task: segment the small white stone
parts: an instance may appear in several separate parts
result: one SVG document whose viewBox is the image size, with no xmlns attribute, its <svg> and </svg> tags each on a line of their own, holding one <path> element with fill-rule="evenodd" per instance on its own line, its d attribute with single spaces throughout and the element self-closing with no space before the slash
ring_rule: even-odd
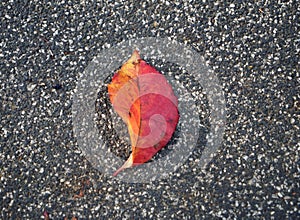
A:
<svg viewBox="0 0 300 220">
<path fill-rule="evenodd" d="M 37 85 L 35 84 L 31 84 L 27 85 L 27 90 L 31 92 L 32 91 L 36 88 Z"/>
<path fill-rule="evenodd" d="M 13 204 L 14 202 L 14 200 L 11 200 L 9 204 L 10 208 Z"/>
<path fill-rule="evenodd" d="M 291 124 L 294 124 L 295 123 L 295 119 L 293 118 L 291 118 Z"/>
</svg>

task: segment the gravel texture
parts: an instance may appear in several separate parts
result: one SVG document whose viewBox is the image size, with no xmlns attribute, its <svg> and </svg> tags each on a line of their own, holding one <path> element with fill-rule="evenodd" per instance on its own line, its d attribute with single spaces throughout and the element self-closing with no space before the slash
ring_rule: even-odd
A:
<svg viewBox="0 0 300 220">
<path fill-rule="evenodd" d="M 0 2 L 0 113 L 1 117 L 0 134 L 0 219 L 48 219 L 47 214 L 52 219 L 76 218 L 81 219 L 119 219 L 123 218 L 156 219 L 251 218 L 300 219 L 300 163 L 299 159 L 300 145 L 300 92 L 299 62 L 300 42 L 300 5 L 295 1 L 235 1 L 224 3 L 217 1 L 146 1 L 140 2 L 114 1 L 27 1 L 5 0 Z M 192 47 L 204 57 L 220 80 L 226 99 L 227 115 L 223 142 L 214 158 L 204 171 L 195 165 L 197 158 L 193 156 L 169 178 L 150 183 L 134 184 L 120 182 L 94 168 L 82 153 L 73 134 L 72 115 L 72 95 L 77 83 L 78 74 L 83 72 L 91 60 L 104 48 L 124 40 L 138 37 L 169 37 Z"/>
</svg>

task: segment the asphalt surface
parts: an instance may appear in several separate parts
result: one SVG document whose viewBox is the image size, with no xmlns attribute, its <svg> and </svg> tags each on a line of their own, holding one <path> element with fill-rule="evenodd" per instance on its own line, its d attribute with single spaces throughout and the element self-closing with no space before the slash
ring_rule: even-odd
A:
<svg viewBox="0 0 300 220">
<path fill-rule="evenodd" d="M 0 219 L 48 219 L 62 219 L 75 217 L 79 219 L 214 219 L 219 218 L 300 219 L 300 166 L 299 157 L 300 97 L 299 93 L 300 7 L 298 1 L 259 1 L 223 3 L 214 1 L 163 1 L 159 3 L 112 1 L 105 2 L 89 1 L 22 1 L 6 0 L 0 2 L 0 113 L 1 117 L 0 134 Z M 212 161 L 203 169 L 196 166 L 197 156 L 201 156 L 201 148 L 181 167 L 168 178 L 149 183 L 127 183 L 119 181 L 93 167 L 82 152 L 73 133 L 72 112 L 72 98 L 79 74 L 84 72 L 90 61 L 105 48 L 125 40 L 141 37 L 169 37 L 190 46 L 204 57 L 222 85 L 226 102 L 226 120 L 223 141 Z M 115 150 L 115 154 L 124 159 L 129 152 Z"/>
</svg>

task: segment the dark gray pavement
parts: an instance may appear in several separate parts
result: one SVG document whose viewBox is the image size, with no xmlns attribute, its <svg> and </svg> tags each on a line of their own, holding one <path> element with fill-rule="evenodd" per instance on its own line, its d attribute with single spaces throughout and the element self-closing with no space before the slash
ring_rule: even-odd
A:
<svg viewBox="0 0 300 220">
<path fill-rule="evenodd" d="M 300 41 L 300 7 L 298 1 L 253 1 L 225 3 L 217 1 L 142 1 L 138 2 L 112 1 L 29 1 L 5 0 L 0 3 L 0 163 L 0 219 L 43 219 L 45 210 L 52 219 L 76 218 L 81 219 L 151 219 L 235 219 L 247 218 L 266 219 L 300 219 L 300 194 L 299 130 L 300 124 L 299 63 Z M 104 48 L 124 40 L 139 37 L 168 37 L 187 44 L 203 55 L 222 85 L 226 101 L 227 113 L 223 142 L 211 163 L 203 170 L 196 166 L 197 153 L 169 178 L 151 183 L 135 184 L 120 182 L 94 168 L 82 153 L 73 134 L 72 115 L 72 95 L 76 86 L 78 75 L 84 71 L 90 61 Z M 85 191 L 83 197 L 73 198 L 81 192 Z"/>
</svg>

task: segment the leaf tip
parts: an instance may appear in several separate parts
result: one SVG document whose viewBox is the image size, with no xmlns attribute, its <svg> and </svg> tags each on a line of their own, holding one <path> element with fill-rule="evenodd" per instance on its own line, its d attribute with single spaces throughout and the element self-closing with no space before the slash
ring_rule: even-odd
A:
<svg viewBox="0 0 300 220">
<path fill-rule="evenodd" d="M 133 158 L 132 153 L 129 158 L 127 160 L 118 170 L 113 173 L 113 176 L 117 176 L 121 171 L 127 168 L 129 168 L 133 166 Z"/>
<path fill-rule="evenodd" d="M 130 62 L 134 62 L 135 63 L 141 59 L 139 52 L 136 48 L 133 52 L 133 53 L 129 60 Z"/>
</svg>

